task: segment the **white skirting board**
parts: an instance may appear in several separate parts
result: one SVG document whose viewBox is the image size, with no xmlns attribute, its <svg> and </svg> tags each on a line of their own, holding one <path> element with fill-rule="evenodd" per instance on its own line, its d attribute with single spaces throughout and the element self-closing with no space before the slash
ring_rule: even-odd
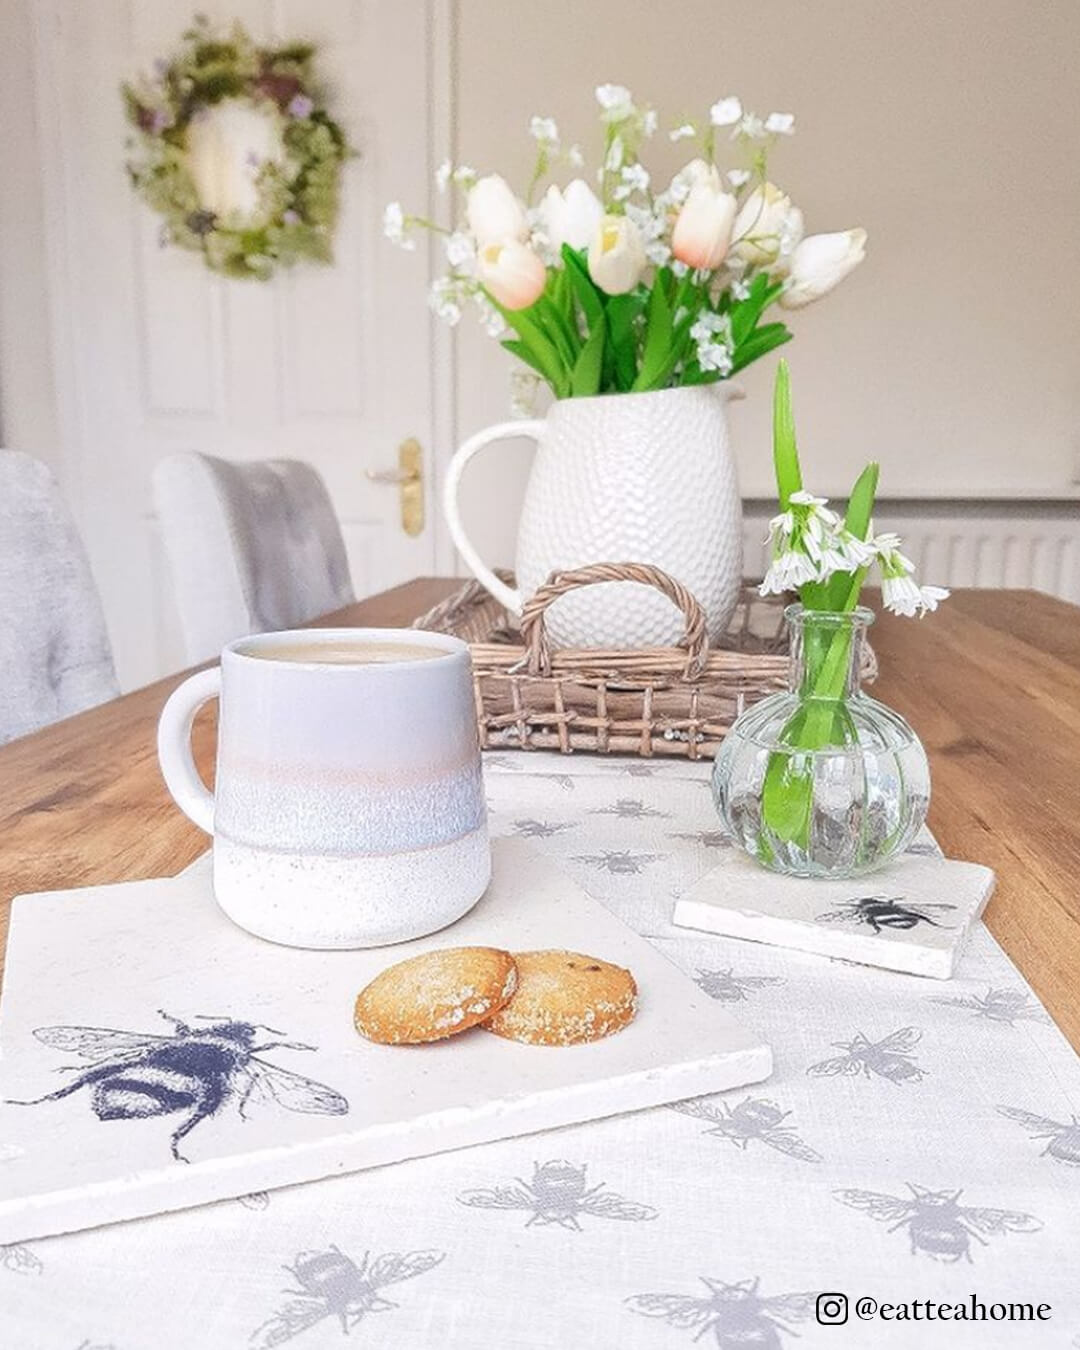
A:
<svg viewBox="0 0 1080 1350">
<path fill-rule="evenodd" d="M 239 930 L 216 908 L 205 864 L 178 877 L 22 898 L 14 905 L 0 1018 L 0 1245 L 177 1209 L 712 1093 L 761 1081 L 773 1070 L 770 1047 L 727 1015 L 681 970 L 520 840 L 495 842 L 493 885 L 474 910 L 447 930 L 414 942 L 363 951 L 317 952 L 274 946 Z M 460 945 L 491 945 L 517 950 L 565 947 L 630 968 L 639 984 L 639 1013 L 628 1029 L 594 1044 L 561 1048 L 521 1045 L 476 1029 L 428 1046 L 379 1046 L 362 1039 L 352 1027 L 354 997 L 381 969 L 421 951 Z M 156 1091 L 167 1111 L 138 1114 Z M 178 1128 L 196 1118 L 190 1129 L 170 1148 Z"/>
</svg>

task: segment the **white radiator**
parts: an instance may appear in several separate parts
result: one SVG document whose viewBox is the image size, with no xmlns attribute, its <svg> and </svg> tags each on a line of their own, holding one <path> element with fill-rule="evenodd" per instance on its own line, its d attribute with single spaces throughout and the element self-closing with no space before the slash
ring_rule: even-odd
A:
<svg viewBox="0 0 1080 1350">
<path fill-rule="evenodd" d="M 904 539 L 904 551 L 916 563 L 920 581 L 952 587 L 1031 588 L 1080 604 L 1080 503 L 1004 503 L 884 501 L 875 516 L 875 529 L 896 531 Z M 777 511 L 774 503 L 750 499 L 744 503 L 744 571 L 747 576 L 761 576 L 767 566 L 766 536 L 768 519 Z"/>
</svg>

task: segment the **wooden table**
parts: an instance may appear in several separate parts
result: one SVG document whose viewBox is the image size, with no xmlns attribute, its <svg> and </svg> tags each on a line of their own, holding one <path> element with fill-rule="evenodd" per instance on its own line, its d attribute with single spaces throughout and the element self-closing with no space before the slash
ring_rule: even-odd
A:
<svg viewBox="0 0 1080 1350">
<path fill-rule="evenodd" d="M 990 864 L 999 877 L 986 922 L 1078 1050 L 1080 1037 L 1080 608 L 1029 591 L 959 591 L 938 613 L 921 622 L 883 616 L 872 633 L 882 672 L 873 693 L 909 718 L 928 748 L 934 777 L 930 825 L 948 856 Z M 0 748 L 0 946 L 5 941 L 11 896 L 24 892 L 175 874 L 207 847 L 207 839 L 175 808 L 161 780 L 156 761 L 155 727 L 163 701 L 183 676 L 175 676 Z M 455 588 L 449 579 L 419 579 L 320 619 L 323 625 L 404 626 Z M 207 774 L 212 764 L 214 719 L 209 713 L 196 725 L 195 756 Z"/>
</svg>

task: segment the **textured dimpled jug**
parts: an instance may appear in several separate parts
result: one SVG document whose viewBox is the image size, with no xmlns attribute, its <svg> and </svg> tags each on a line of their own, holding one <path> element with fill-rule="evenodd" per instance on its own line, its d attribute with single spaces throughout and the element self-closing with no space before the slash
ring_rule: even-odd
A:
<svg viewBox="0 0 1080 1350">
<path fill-rule="evenodd" d="M 718 811 L 738 844 L 761 864 L 777 872 L 804 877 L 839 878 L 859 876 L 883 865 L 906 849 L 924 823 L 930 796 L 929 768 L 922 744 L 903 717 L 861 692 L 859 677 L 866 631 L 874 615 L 862 607 L 849 613 L 820 612 L 793 605 L 786 612 L 792 635 L 790 691 L 769 696 L 743 713 L 732 726 L 715 759 L 712 790 Z"/>
<path fill-rule="evenodd" d="M 553 573 L 600 563 L 645 563 L 659 568 L 685 586 L 704 608 L 710 638 L 721 637 L 738 602 L 742 570 L 741 503 L 726 416 L 726 402 L 743 395 L 739 388 L 723 384 L 558 400 L 543 419 L 507 422 L 487 428 L 461 446 L 448 469 L 444 502 L 450 534 L 469 568 L 498 601 L 515 614 Z M 517 437 L 535 438 L 537 447 L 519 523 L 515 567 L 518 589 L 505 585 L 481 559 L 464 530 L 458 504 L 459 483 L 471 458 L 490 442 Z M 682 636 L 682 621 L 665 597 L 645 587 L 607 583 L 562 597 L 546 617 L 547 630 L 556 647 L 644 648 L 675 645 Z"/>
</svg>

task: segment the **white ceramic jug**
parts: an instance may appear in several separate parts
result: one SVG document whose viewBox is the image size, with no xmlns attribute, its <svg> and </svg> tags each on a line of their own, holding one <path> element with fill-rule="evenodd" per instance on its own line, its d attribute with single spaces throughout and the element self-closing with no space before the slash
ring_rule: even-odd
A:
<svg viewBox="0 0 1080 1350">
<path fill-rule="evenodd" d="M 488 428 L 467 440 L 450 461 L 443 502 L 452 539 L 473 574 L 506 608 L 520 615 L 522 603 L 554 572 L 599 563 L 641 562 L 660 568 L 687 587 L 705 610 L 711 639 L 723 633 L 738 600 L 742 568 L 741 505 L 726 416 L 726 401 L 743 396 L 740 388 L 724 384 L 560 400 L 551 406 L 544 419 L 505 422 Z M 538 442 L 518 529 L 516 560 L 517 591 L 503 583 L 480 558 L 463 528 L 458 505 L 459 484 L 465 468 L 476 453 L 491 442 L 515 437 L 531 437 Z M 561 597 L 546 618 L 552 642 L 561 647 L 648 647 L 676 645 L 683 625 L 667 598 L 644 586 L 604 583 Z"/>
</svg>

